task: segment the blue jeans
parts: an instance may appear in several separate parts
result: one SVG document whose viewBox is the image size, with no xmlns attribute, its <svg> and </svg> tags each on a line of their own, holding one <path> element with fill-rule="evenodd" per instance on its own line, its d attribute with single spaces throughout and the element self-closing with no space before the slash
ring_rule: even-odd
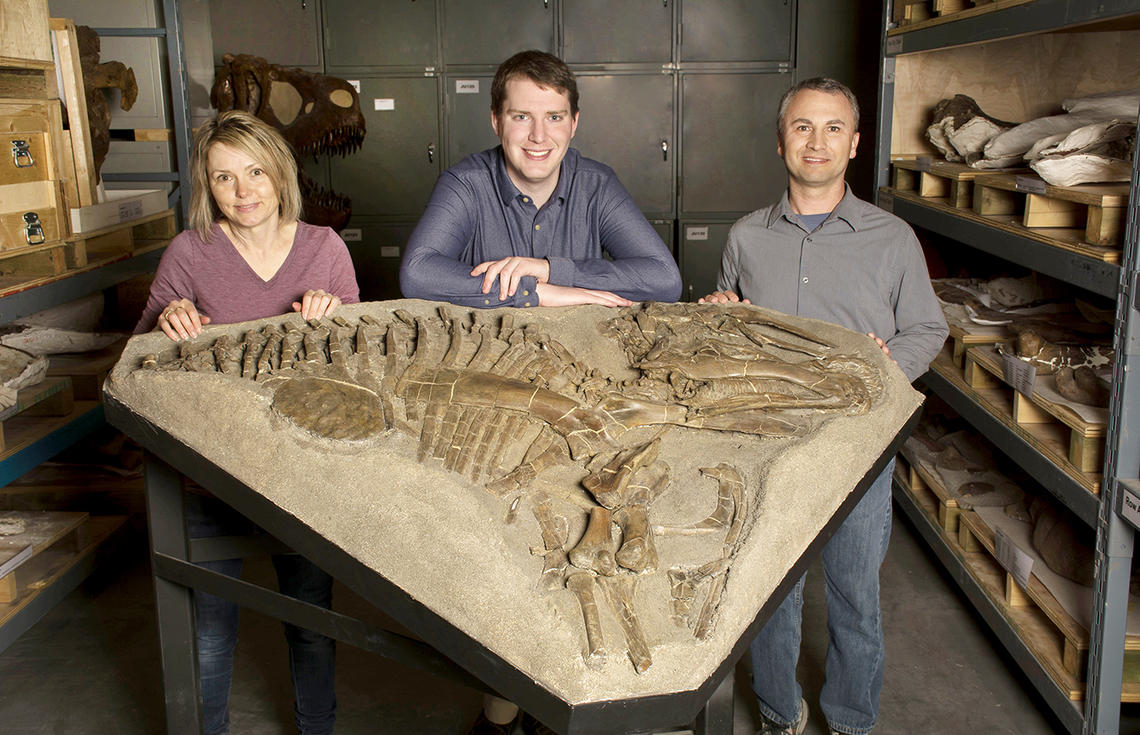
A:
<svg viewBox="0 0 1140 735">
<path fill-rule="evenodd" d="M 198 657 L 204 731 L 208 735 L 220 735 L 230 731 L 228 704 L 239 621 L 239 609 L 237 604 L 197 589 L 194 594 Z M 334 685 L 335 641 L 326 636 L 285 623 L 295 704 L 294 711 L 297 728 L 302 735 L 323 735 L 333 732 L 336 705 Z M 277 554 L 272 557 L 281 593 L 327 609 L 331 608 L 332 577 L 298 554 Z M 190 492 L 185 498 L 189 537 L 197 538 L 248 534 L 258 529 L 255 525 L 217 499 Z M 240 579 L 242 569 L 242 558 L 197 563 L 202 567 Z"/>
<path fill-rule="evenodd" d="M 820 706 L 832 730 L 858 735 L 872 732 L 877 720 L 884 668 L 884 648 L 879 601 L 879 571 L 888 545 L 891 523 L 891 479 L 894 463 L 892 459 L 826 545 L 822 557 L 826 585 L 829 640 L 825 682 L 820 695 Z M 800 647 L 804 580 L 802 576 L 751 644 L 754 689 L 762 716 L 775 724 L 785 727 L 797 721 L 802 693 L 795 674 Z"/>
</svg>

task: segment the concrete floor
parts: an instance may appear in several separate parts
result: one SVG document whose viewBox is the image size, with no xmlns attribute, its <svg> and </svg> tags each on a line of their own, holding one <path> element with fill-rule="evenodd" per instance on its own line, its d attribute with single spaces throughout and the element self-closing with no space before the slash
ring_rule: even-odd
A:
<svg viewBox="0 0 1140 735">
<path fill-rule="evenodd" d="M 127 536 L 118 569 L 103 568 L 0 655 L 0 731 L 9 735 L 56 733 L 63 735 L 147 734 L 164 732 L 160 657 L 153 615 L 153 594 L 142 533 Z M 1063 731 L 902 516 L 896 513 L 894 533 L 883 572 L 883 605 L 888 654 L 878 735 L 949 734 L 967 733 L 1041 735 Z M 413 735 L 462 734 L 480 709 L 482 695 L 343 645 L 338 648 L 338 732 Z M 284 640 L 278 623 L 251 612 L 243 615 L 231 708 L 234 734 L 273 735 L 294 732 Z M 821 572 L 816 568 L 809 574 L 800 675 L 812 710 L 807 735 L 828 732 L 815 704 L 822 679 L 826 640 Z M 759 725 L 745 660 L 737 669 L 735 735 L 751 735 Z M 267 560 L 250 560 L 245 578 L 272 585 L 273 573 Z M 359 615 L 367 605 L 338 585 L 336 608 Z"/>
</svg>

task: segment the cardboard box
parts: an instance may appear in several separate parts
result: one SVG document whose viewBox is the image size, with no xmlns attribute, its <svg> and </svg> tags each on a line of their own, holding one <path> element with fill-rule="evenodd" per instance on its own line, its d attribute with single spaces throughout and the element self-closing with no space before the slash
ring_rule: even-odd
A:
<svg viewBox="0 0 1140 735">
<path fill-rule="evenodd" d="M 71 232 L 75 235 L 101 230 L 130 222 L 168 209 L 167 195 L 163 190 L 110 190 L 105 193 L 105 202 L 81 208 L 71 208 L 70 213 Z"/>
</svg>

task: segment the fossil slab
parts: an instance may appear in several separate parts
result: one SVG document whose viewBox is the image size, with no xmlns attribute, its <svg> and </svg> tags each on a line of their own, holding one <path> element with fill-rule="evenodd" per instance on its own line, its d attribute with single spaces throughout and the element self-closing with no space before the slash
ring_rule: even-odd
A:
<svg viewBox="0 0 1140 735">
<path fill-rule="evenodd" d="M 480 659 L 496 659 L 569 708 L 697 691 L 743 646 L 769 599 L 918 409 L 922 398 L 866 335 L 753 307 L 684 304 L 479 311 L 407 299 L 341 307 L 335 319 L 306 324 L 298 315 L 206 328 L 197 340 L 175 345 L 159 332 L 132 338 L 105 387 L 110 417 L 130 432 L 149 424 L 225 472 L 402 591 L 482 648 L 478 657 L 440 647 L 481 676 Z M 506 679 L 491 684 L 526 704 L 526 694 Z M 414 619 L 400 621 L 438 646 Z"/>
</svg>

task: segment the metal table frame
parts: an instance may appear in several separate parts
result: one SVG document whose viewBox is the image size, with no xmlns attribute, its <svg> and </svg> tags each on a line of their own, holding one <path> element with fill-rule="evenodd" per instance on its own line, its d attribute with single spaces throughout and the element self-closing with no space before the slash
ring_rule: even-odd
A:
<svg viewBox="0 0 1140 735">
<path fill-rule="evenodd" d="M 258 611 L 430 673 L 450 678 L 477 690 L 499 693 L 562 734 L 579 735 L 598 733 L 647 733 L 659 728 L 691 727 L 697 735 L 731 735 L 733 723 L 733 670 L 754 637 L 899 448 L 919 418 L 918 408 L 775 590 L 723 662 L 698 690 L 576 705 L 566 703 L 393 584 L 235 478 L 107 394 L 103 397 L 108 421 L 147 449 L 146 493 L 168 730 L 171 735 L 201 732 L 192 589 L 200 589 Z M 194 562 L 275 550 L 245 537 L 191 540 L 187 537 L 183 506 L 182 475 L 198 483 L 279 540 L 312 561 L 424 641 L 414 640 L 255 585 L 198 567 Z"/>
</svg>

